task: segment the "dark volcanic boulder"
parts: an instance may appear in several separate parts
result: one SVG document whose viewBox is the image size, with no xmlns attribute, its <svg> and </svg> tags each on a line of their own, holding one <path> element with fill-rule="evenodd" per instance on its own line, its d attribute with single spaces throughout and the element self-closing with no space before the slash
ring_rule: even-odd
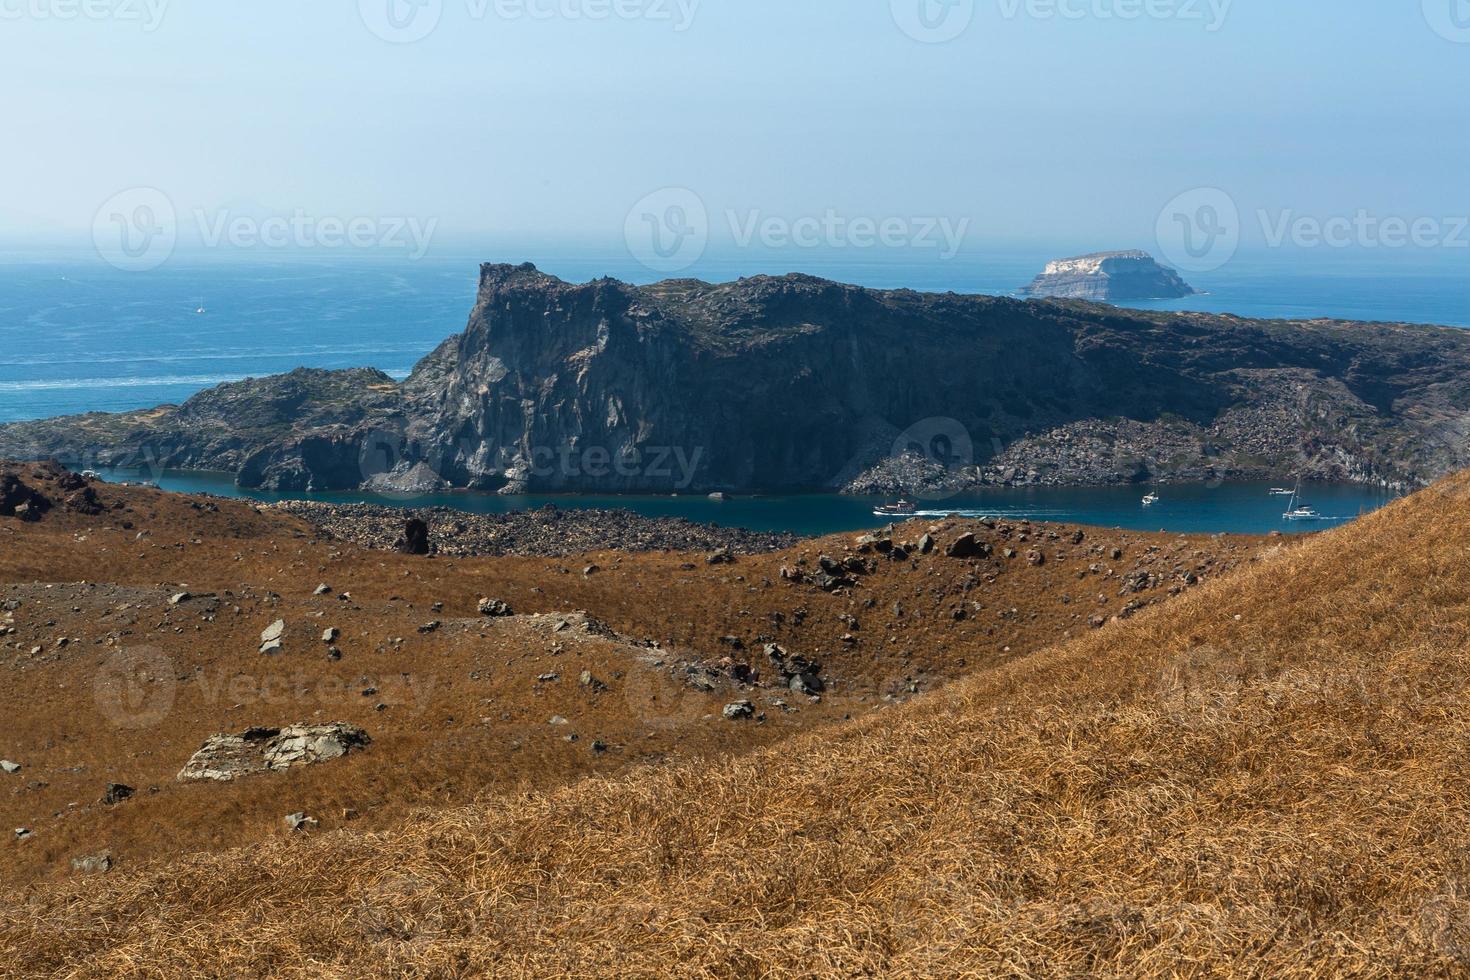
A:
<svg viewBox="0 0 1470 980">
<path fill-rule="evenodd" d="M 49 499 L 23 482 L 19 477 L 13 474 L 0 474 L 0 516 L 18 516 L 26 520 L 38 520 L 52 505 Z"/>
<path fill-rule="evenodd" d="M 406 554 L 423 556 L 430 554 L 431 549 L 428 524 L 420 518 L 410 518 L 406 523 L 403 537 L 399 543 L 398 550 Z"/>
</svg>

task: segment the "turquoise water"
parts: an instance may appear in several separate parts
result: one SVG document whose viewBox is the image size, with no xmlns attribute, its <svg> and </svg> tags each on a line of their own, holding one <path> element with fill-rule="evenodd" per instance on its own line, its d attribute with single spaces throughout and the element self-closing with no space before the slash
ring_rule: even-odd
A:
<svg viewBox="0 0 1470 980">
<path fill-rule="evenodd" d="M 372 366 L 400 377 L 443 339 L 463 328 L 474 300 L 479 261 L 535 261 L 542 269 L 576 282 L 606 275 L 644 283 L 656 278 L 623 252 L 525 246 L 457 252 L 433 251 L 419 262 L 373 256 L 177 255 L 158 270 L 144 273 L 117 271 L 91 255 L 64 253 L 0 253 L 0 422 L 90 411 L 119 411 L 177 402 L 219 382 L 286 371 L 299 366 L 334 368 Z M 1289 256 L 1282 253 L 1236 260 L 1219 272 L 1188 277 L 1205 295 L 1143 307 L 1221 311 L 1260 317 L 1334 316 L 1470 326 L 1470 272 L 1462 263 L 1384 255 L 1372 262 L 1346 255 Z M 688 274 L 719 281 L 760 273 L 800 271 L 876 287 L 908 286 L 921 290 L 1008 294 L 1028 282 L 1048 259 L 1078 250 L 1063 244 L 1049 249 L 1028 246 L 997 253 L 964 253 L 947 263 L 910 255 L 758 251 L 706 258 Z"/>
<path fill-rule="evenodd" d="M 1146 487 L 990 489 L 978 494 L 919 502 L 919 515 L 939 517 L 950 513 L 1074 523 L 1148 531 L 1208 533 L 1303 533 L 1338 526 L 1388 503 L 1394 498 L 1370 487 L 1319 483 L 1305 487 L 1302 496 L 1326 519 L 1312 522 L 1287 522 L 1282 519 L 1289 498 L 1268 495 L 1269 485 L 1241 483 L 1218 486 L 1169 486 L 1156 488 L 1162 501 L 1145 509 L 1140 502 Z M 693 521 L 761 531 L 780 531 L 818 535 L 880 527 L 890 522 L 873 514 L 874 507 L 887 501 L 877 498 L 818 495 L 732 497 L 721 502 L 702 496 L 629 496 L 561 495 L 499 496 L 472 492 L 416 496 L 388 496 L 360 493 L 278 494 L 239 490 L 228 475 L 167 472 L 156 479 L 160 488 L 181 492 L 203 492 L 270 502 L 297 498 L 338 503 L 373 503 L 407 507 L 447 507 L 477 513 L 503 513 L 552 505 L 567 509 L 622 508 L 648 516 L 683 517 Z M 114 471 L 103 474 L 108 479 L 127 479 L 131 474 Z"/>
</svg>

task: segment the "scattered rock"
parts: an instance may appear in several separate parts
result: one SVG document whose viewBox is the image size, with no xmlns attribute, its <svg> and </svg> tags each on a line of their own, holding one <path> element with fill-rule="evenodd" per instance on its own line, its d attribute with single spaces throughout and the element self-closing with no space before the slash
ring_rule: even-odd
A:
<svg viewBox="0 0 1470 980">
<path fill-rule="evenodd" d="M 278 619 L 263 631 L 260 636 L 261 652 L 266 653 L 281 649 L 280 641 L 286 629 L 286 621 Z M 271 650 L 266 649 L 271 646 Z"/>
<path fill-rule="evenodd" d="M 759 532 L 696 523 L 680 518 L 642 516 L 628 510 L 562 510 L 551 504 L 538 509 L 499 514 L 469 514 L 449 508 L 422 509 L 406 513 L 400 508 L 370 504 L 337 504 L 318 501 L 286 501 L 270 506 L 274 509 L 298 515 L 337 538 L 382 550 L 401 549 L 406 540 L 402 533 L 406 516 L 416 517 L 428 525 L 431 550 L 438 555 L 481 556 L 564 557 L 601 551 L 707 553 L 728 549 L 734 556 L 774 552 L 788 548 L 800 541 L 797 535 Z"/>
<path fill-rule="evenodd" d="M 101 800 L 103 805 L 110 806 L 115 806 L 133 797 L 136 792 L 134 787 L 119 783 L 109 783 Z"/>
<path fill-rule="evenodd" d="M 105 873 L 111 870 L 113 862 L 110 852 L 104 851 L 97 854 L 79 857 L 71 859 L 71 865 L 74 871 L 88 875 Z"/>
<path fill-rule="evenodd" d="M 945 551 L 948 557 L 961 559 L 979 557 L 988 557 L 991 550 L 989 545 L 979 542 L 973 533 L 963 533 L 951 543 Z"/>
<path fill-rule="evenodd" d="M 22 767 L 18 764 L 8 760 L 0 760 L 0 770 L 7 774 L 15 774 L 21 771 Z"/>
<path fill-rule="evenodd" d="M 230 781 L 243 776 L 319 763 L 338 758 L 369 745 L 371 741 L 365 730 L 343 722 L 319 725 L 299 725 L 282 728 L 257 727 L 238 734 L 218 734 L 208 738 L 177 776 L 179 781 Z"/>
<path fill-rule="evenodd" d="M 817 675 L 809 674 L 796 674 L 791 677 L 788 685 L 790 690 L 796 693 L 807 695 L 819 694 L 825 689 L 824 684 Z"/>
<path fill-rule="evenodd" d="M 286 816 L 283 821 L 292 832 L 315 830 L 320 824 L 317 820 L 309 816 L 304 812 L 298 812 Z"/>
<path fill-rule="evenodd" d="M 322 642 L 328 644 L 334 644 L 340 637 L 340 630 L 335 627 L 325 629 L 322 635 Z"/>
<path fill-rule="evenodd" d="M 730 721 L 748 719 L 754 716 L 755 710 L 754 706 L 749 700 L 741 700 L 726 705 L 723 709 L 723 717 Z"/>
<path fill-rule="evenodd" d="M 500 618 L 513 616 L 513 611 L 509 604 L 498 599 L 482 598 L 478 604 L 478 611 L 483 616 Z"/>
</svg>

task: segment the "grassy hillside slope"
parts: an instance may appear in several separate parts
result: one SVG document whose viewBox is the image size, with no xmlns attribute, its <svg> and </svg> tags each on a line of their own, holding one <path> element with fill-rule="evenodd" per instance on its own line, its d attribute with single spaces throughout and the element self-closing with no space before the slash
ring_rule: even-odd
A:
<svg viewBox="0 0 1470 980">
<path fill-rule="evenodd" d="M 11 900 L 0 912 L 0 961 L 16 974 L 443 975 L 477 974 L 738 976 L 1249 973 L 1300 976 L 1453 973 L 1470 967 L 1470 542 L 1470 478 L 1463 475 L 1160 608 L 1023 661 L 986 671 L 935 696 L 710 767 L 686 765 L 579 782 L 558 791 L 430 814 L 382 835 L 336 833 L 184 862 L 162 870 L 54 886 Z"/>
</svg>

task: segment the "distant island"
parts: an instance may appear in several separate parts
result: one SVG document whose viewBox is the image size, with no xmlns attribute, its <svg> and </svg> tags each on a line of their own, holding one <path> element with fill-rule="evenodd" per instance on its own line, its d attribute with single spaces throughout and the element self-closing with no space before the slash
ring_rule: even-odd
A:
<svg viewBox="0 0 1470 980">
<path fill-rule="evenodd" d="M 1140 250 L 1127 250 L 1096 253 L 1053 261 L 1047 265 L 1043 273 L 1021 291 L 1023 295 L 1036 298 L 1065 298 L 1090 300 L 1099 302 L 1181 298 L 1197 294 L 1176 272 L 1161 265 L 1148 253 Z"/>
<path fill-rule="evenodd" d="M 230 472 L 242 487 L 286 491 L 376 490 L 417 493 L 459 488 L 505 493 L 917 492 L 1010 486 L 1321 479 L 1414 488 L 1470 463 L 1470 330 L 1323 320 L 1275 321 L 1193 312 L 1138 311 L 1073 300 L 1036 300 L 870 289 L 797 274 L 716 284 L 687 279 L 638 286 L 610 279 L 571 284 L 526 265 L 484 265 L 469 325 L 423 359 L 402 383 L 374 369 L 311 370 L 221 385 L 174 407 L 0 425 L 0 457 Z"/>
</svg>

